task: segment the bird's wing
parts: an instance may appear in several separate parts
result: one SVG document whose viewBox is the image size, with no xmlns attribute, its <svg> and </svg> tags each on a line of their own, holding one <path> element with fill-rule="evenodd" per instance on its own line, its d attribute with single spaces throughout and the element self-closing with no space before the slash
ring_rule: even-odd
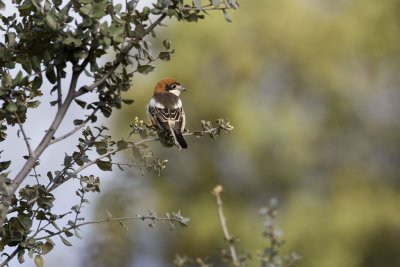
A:
<svg viewBox="0 0 400 267">
<path fill-rule="evenodd" d="M 177 131 L 181 131 L 184 129 L 185 123 L 185 117 L 184 112 L 182 107 L 174 109 L 162 108 L 154 106 L 149 106 L 148 111 L 150 115 L 152 122 L 156 125 L 161 129 L 168 131 L 169 131 L 170 126 L 173 130 Z"/>
</svg>

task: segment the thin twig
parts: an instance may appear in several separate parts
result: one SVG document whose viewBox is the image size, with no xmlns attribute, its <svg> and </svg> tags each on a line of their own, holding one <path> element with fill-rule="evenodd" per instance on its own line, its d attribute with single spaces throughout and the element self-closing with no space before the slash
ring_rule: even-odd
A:
<svg viewBox="0 0 400 267">
<path fill-rule="evenodd" d="M 123 221 L 130 220 L 139 220 L 166 221 L 182 223 L 183 223 L 179 218 L 169 217 L 171 218 L 165 217 L 157 217 L 152 215 L 150 216 L 139 215 L 141 216 L 115 218 L 111 218 L 105 219 L 98 221 L 92 221 L 81 223 L 59 231 L 50 234 L 42 237 L 36 238 L 36 240 L 41 240 L 52 237 L 71 230 L 78 229 L 82 226 L 94 224 L 99 224 L 107 222 Z"/>
<path fill-rule="evenodd" d="M 20 120 L 18 115 L 15 111 L 14 114 L 16 118 L 16 119 L 21 131 L 25 142 L 28 150 L 28 152 L 29 158 L 32 154 L 32 151 L 31 146 L 25 131 L 23 125 Z"/>
<path fill-rule="evenodd" d="M 8 264 L 17 254 L 19 252 L 21 248 L 19 246 L 9 255 L 8 256 L 4 262 L 0 263 L 0 267 L 8 266 Z"/>
<path fill-rule="evenodd" d="M 221 196 L 221 192 L 223 191 L 223 187 L 220 185 L 218 185 L 213 189 L 212 194 L 215 195 L 217 203 L 217 210 L 220 221 L 224 235 L 225 239 L 228 243 L 232 260 L 234 266 L 240 266 L 240 263 L 234 245 L 234 238 L 232 238 L 228 230 L 225 217 L 223 211 Z"/>
<path fill-rule="evenodd" d="M 75 133 L 81 129 L 90 121 L 92 116 L 98 111 L 98 108 L 97 108 L 91 113 L 92 114 L 88 116 L 86 120 L 81 123 L 81 124 L 77 126 L 69 132 L 59 137 L 55 138 L 51 140 L 50 145 L 51 145 L 58 142 L 63 140 L 67 138 Z"/>
<path fill-rule="evenodd" d="M 60 67 L 57 67 L 57 98 L 58 109 L 60 109 L 62 105 L 62 93 L 61 76 L 61 71 Z"/>
<path fill-rule="evenodd" d="M 201 7 L 203 8 L 191 7 L 180 7 L 179 10 L 184 11 L 205 11 L 222 10 L 226 10 L 230 8 L 224 7 L 220 7 L 216 8 L 216 7 L 209 8 Z"/>
</svg>

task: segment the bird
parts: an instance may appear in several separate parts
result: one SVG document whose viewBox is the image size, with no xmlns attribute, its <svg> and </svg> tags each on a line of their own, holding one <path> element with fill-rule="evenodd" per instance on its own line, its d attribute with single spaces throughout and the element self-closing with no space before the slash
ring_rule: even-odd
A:
<svg viewBox="0 0 400 267">
<path fill-rule="evenodd" d="M 187 89 L 174 79 L 168 78 L 164 78 L 156 84 L 152 98 L 151 98 L 147 107 L 147 113 L 152 124 L 156 129 L 161 142 L 165 146 L 169 147 L 176 146 L 180 149 L 187 149 L 188 146 L 182 134 L 184 132 L 185 128 L 186 119 L 180 94 Z"/>
</svg>

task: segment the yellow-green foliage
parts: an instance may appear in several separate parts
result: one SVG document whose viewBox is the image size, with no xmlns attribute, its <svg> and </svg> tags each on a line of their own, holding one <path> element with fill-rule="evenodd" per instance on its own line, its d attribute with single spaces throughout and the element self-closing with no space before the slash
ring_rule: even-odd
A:
<svg viewBox="0 0 400 267">
<path fill-rule="evenodd" d="M 150 208 L 162 211 L 180 208 L 184 214 L 192 219 L 189 229 L 176 232 L 163 241 L 156 240 L 169 261 L 175 253 L 215 257 L 223 243 L 223 238 L 215 213 L 215 204 L 210 192 L 216 183 L 222 183 L 226 189 L 224 202 L 231 231 L 242 240 L 237 247 L 254 253 L 263 246 L 261 219 L 257 217 L 257 211 L 271 196 L 280 199 L 280 224 L 287 240 L 284 251 L 295 250 L 304 258 L 301 266 L 329 266 L 352 267 L 400 265 L 400 258 L 396 252 L 400 246 L 399 187 L 399 127 L 398 120 L 400 52 L 399 5 L 393 0 L 381 2 L 372 0 L 332 1 L 259 0 L 255 1 L 241 1 L 240 9 L 232 13 L 233 23 L 227 24 L 219 13 L 210 13 L 211 19 L 195 24 L 171 24 L 158 37 L 171 39 L 175 51 L 170 62 L 162 63 L 154 73 L 136 81 L 131 96 L 137 100 L 136 105 L 124 111 L 124 118 L 118 121 L 118 125 L 125 125 L 136 115 L 144 114 L 144 106 L 150 97 L 155 83 L 164 76 L 174 77 L 189 89 L 183 96 L 189 130 L 196 130 L 200 120 L 228 116 L 235 128 L 231 135 L 221 137 L 216 143 L 197 139 L 188 139 L 189 150 L 183 151 L 161 149 L 160 154 L 169 159 L 169 166 L 160 178 L 152 178 L 150 194 L 145 196 L 135 208 L 148 207 L 147 201 L 153 194 L 159 204 Z M 260 266 L 254 258 L 248 266 Z"/>
</svg>

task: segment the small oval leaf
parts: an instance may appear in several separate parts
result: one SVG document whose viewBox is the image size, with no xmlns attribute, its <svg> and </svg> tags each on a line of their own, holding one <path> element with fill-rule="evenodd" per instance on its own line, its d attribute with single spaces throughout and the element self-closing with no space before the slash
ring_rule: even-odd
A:
<svg viewBox="0 0 400 267">
<path fill-rule="evenodd" d="M 37 254 L 34 259 L 35 265 L 38 267 L 42 267 L 44 266 L 44 262 L 43 258 L 39 255 Z"/>
</svg>

